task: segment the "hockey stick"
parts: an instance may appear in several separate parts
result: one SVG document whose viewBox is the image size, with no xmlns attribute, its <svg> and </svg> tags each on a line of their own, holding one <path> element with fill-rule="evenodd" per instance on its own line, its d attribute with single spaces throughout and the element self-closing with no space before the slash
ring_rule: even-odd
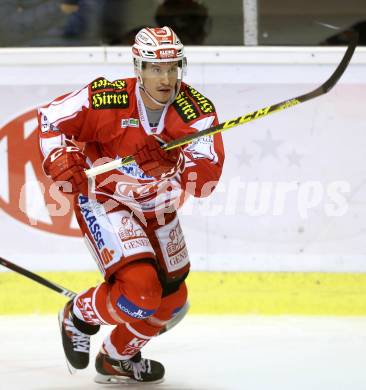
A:
<svg viewBox="0 0 366 390">
<path fill-rule="evenodd" d="M 354 32 L 347 49 L 341 61 L 329 79 L 313 91 L 285 101 L 259 109 L 255 111 L 219 124 L 209 128 L 186 136 L 172 141 L 161 148 L 165 150 L 170 150 L 190 143 L 200 137 L 213 135 L 228 130 L 232 128 L 264 117 L 274 112 L 281 111 L 320 96 L 331 90 L 338 81 L 346 69 L 352 57 L 358 42 L 358 34 Z M 126 157 L 112 161 L 108 163 L 88 169 L 85 172 L 88 177 L 92 177 L 118 168 L 134 161 L 133 156 L 126 156 Z"/>
<path fill-rule="evenodd" d="M 0 258 L 0 264 L 7 268 L 32 280 L 42 285 L 51 289 L 56 292 L 69 298 L 73 298 L 78 294 L 65 288 L 46 279 L 39 275 L 25 269 L 1 257 Z"/>
<path fill-rule="evenodd" d="M 78 294 L 61 286 L 44 278 L 43 277 L 13 263 L 1 257 L 0 258 L 0 265 L 5 267 L 32 280 L 60 294 L 72 299 Z M 178 313 L 159 331 L 158 335 L 160 335 L 171 329 L 181 321 L 187 313 L 189 309 L 189 305 L 188 300 Z"/>
</svg>

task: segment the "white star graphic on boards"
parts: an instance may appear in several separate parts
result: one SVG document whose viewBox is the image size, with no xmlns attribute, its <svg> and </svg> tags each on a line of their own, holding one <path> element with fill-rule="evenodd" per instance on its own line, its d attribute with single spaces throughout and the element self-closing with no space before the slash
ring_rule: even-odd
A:
<svg viewBox="0 0 366 390">
<path fill-rule="evenodd" d="M 300 154 L 294 149 L 293 149 L 291 153 L 287 154 L 287 157 L 289 166 L 294 166 L 301 167 L 301 160 L 302 160 L 304 156 Z"/>
<path fill-rule="evenodd" d="M 246 149 L 244 148 L 243 148 L 240 153 L 241 154 L 236 154 L 237 159 L 238 158 L 240 166 L 241 165 L 243 164 L 249 167 L 251 166 L 251 160 L 253 157 L 253 155 L 248 153 Z"/>
<path fill-rule="evenodd" d="M 258 145 L 261 149 L 260 160 L 261 160 L 268 156 L 272 156 L 277 159 L 279 159 L 278 153 L 277 150 L 284 141 L 280 140 L 276 140 L 272 137 L 271 133 L 268 129 L 266 135 L 265 139 L 261 140 L 254 140 L 254 142 L 258 144 Z"/>
</svg>

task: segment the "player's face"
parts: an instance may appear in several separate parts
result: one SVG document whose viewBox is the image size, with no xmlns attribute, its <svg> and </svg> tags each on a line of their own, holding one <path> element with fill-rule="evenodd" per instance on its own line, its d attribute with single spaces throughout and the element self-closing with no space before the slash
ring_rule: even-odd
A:
<svg viewBox="0 0 366 390">
<path fill-rule="evenodd" d="M 168 63 L 146 63 L 145 67 L 142 71 L 142 76 L 145 88 L 150 95 L 155 99 L 161 103 L 167 103 L 174 92 L 178 77 L 178 62 L 170 62 Z"/>
</svg>

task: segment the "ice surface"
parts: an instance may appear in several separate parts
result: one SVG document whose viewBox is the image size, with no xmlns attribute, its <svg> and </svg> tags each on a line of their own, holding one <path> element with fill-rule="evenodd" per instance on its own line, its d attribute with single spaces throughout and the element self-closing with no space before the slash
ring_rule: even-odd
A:
<svg viewBox="0 0 366 390">
<path fill-rule="evenodd" d="M 94 358 L 86 370 L 77 372 L 73 377 L 68 373 L 63 355 L 56 314 L 52 316 L 0 317 L 0 390 L 60 390 L 67 389 L 82 390 L 127 388 L 131 390 L 139 389 L 184 390 L 235 390 L 239 389 L 258 390 L 366 390 L 366 318 L 272 317 L 238 316 L 188 316 L 178 327 L 151 341 L 144 349 L 144 356 L 161 361 L 166 367 L 166 381 L 159 385 L 112 385 L 102 386 L 94 383 Z M 102 339 L 111 328 L 103 327 L 102 331 L 92 339 L 92 358 L 96 355 Z"/>
</svg>

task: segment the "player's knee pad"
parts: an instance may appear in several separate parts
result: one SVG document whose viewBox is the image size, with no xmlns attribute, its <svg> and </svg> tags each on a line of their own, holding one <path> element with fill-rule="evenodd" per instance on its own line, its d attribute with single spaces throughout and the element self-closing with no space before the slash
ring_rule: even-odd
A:
<svg viewBox="0 0 366 390">
<path fill-rule="evenodd" d="M 147 321 L 152 324 L 157 323 L 160 321 L 166 321 L 172 318 L 183 308 L 187 301 L 187 288 L 185 282 L 182 282 L 177 291 L 162 298 L 162 300 L 158 310 L 154 314 L 150 321 L 150 317 Z"/>
<path fill-rule="evenodd" d="M 114 304 L 116 310 L 130 321 L 132 321 L 146 318 L 155 313 L 159 306 L 161 301 L 162 289 L 155 267 L 151 263 L 138 261 L 131 263 L 118 271 L 115 275 L 115 279 L 111 288 L 111 300 Z"/>
</svg>

